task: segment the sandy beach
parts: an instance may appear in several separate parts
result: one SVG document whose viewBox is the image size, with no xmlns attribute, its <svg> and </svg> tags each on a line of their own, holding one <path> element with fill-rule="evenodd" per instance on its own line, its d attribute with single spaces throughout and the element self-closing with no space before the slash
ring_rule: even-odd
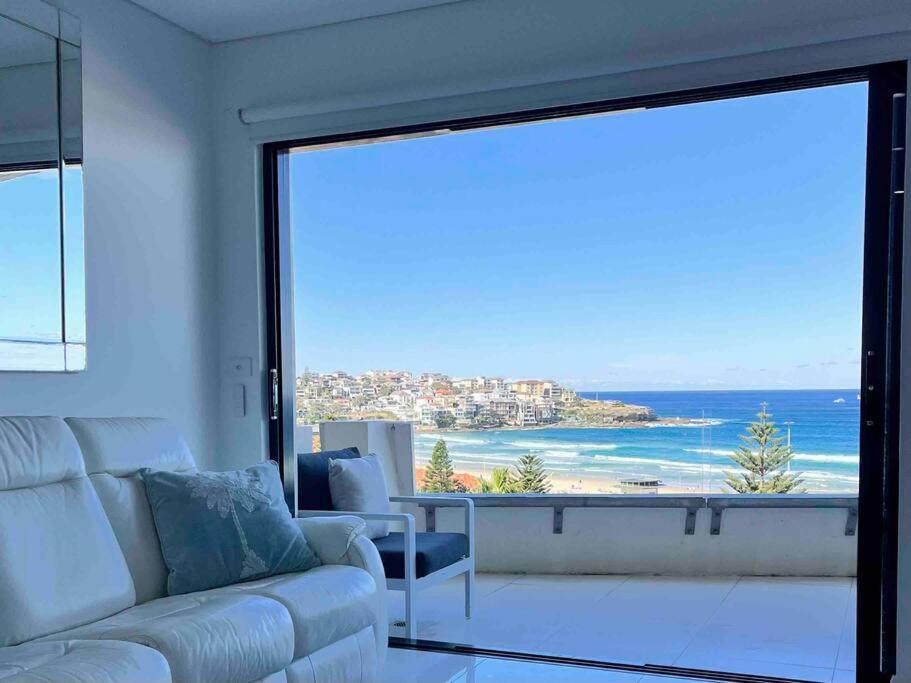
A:
<svg viewBox="0 0 911 683">
<path fill-rule="evenodd" d="M 586 473 L 585 478 L 564 473 L 558 473 L 548 472 L 552 488 L 550 493 L 559 494 L 636 494 L 654 493 L 656 489 L 645 489 L 641 491 L 632 490 L 625 487 L 621 487 L 619 479 L 590 473 Z M 697 487 L 678 486 L 665 481 L 665 485 L 657 489 L 658 494 L 687 494 L 720 493 L 724 492 L 720 486 L 707 490 Z M 476 478 L 484 477 L 489 480 L 491 476 L 491 468 L 471 467 L 460 463 L 455 466 L 456 475 L 463 474 L 468 474 Z"/>
</svg>

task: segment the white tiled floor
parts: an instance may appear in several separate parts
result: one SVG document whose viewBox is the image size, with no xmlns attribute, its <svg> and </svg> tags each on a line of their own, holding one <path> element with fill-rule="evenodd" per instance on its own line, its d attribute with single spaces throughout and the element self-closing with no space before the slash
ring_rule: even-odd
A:
<svg viewBox="0 0 911 683">
<path fill-rule="evenodd" d="M 418 594 L 418 638 L 486 647 L 639 664 L 661 664 L 795 678 L 828 683 L 854 683 L 855 609 L 854 580 L 845 578 L 579 576 L 478 575 L 475 614 L 471 620 L 464 620 L 461 578 Z M 598 670 L 395 650 L 390 650 L 386 681 L 434 683 L 485 681 L 578 681 L 582 683 L 655 683 L 681 680 Z M 404 613 L 401 593 L 389 592 L 390 620 L 401 619 Z M 402 629 L 392 626 L 390 635 L 403 635 Z"/>
</svg>

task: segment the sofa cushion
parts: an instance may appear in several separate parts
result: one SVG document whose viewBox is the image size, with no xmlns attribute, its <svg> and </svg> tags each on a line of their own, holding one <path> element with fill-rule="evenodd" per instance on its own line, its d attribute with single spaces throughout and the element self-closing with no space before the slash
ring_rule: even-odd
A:
<svg viewBox="0 0 911 683">
<path fill-rule="evenodd" d="M 0 490 L 6 490 L 39 486 L 85 476 L 86 472 L 78 443 L 62 420 L 55 417 L 2 417 L 0 421 Z"/>
<path fill-rule="evenodd" d="M 196 469 L 195 461 L 185 441 L 175 426 L 168 421 L 160 418 L 66 418 L 66 423 L 75 435 L 83 454 L 86 470 L 89 474 L 103 472 L 116 476 L 135 475 L 139 469 L 146 467 L 164 471 L 187 471 Z"/>
<path fill-rule="evenodd" d="M 421 578 L 451 565 L 468 555 L 468 538 L 462 533 L 418 532 L 416 536 L 416 576 Z M 380 555 L 387 578 L 404 578 L 404 534 L 400 532 L 392 532 L 388 536 L 373 541 Z"/>
<path fill-rule="evenodd" d="M 117 477 L 104 473 L 96 473 L 89 476 L 107 515 L 124 555 L 134 583 L 136 594 L 136 602 L 140 604 L 167 595 L 167 569 L 162 556 L 160 544 L 143 482 L 138 475 Z"/>
<path fill-rule="evenodd" d="M 141 471 L 161 544 L 162 554 L 168 569 L 168 593 L 173 595 L 203 590 L 290 572 L 305 571 L 321 564 L 304 535 L 293 521 L 287 507 L 276 463 L 269 461 L 239 471 L 187 473 L 158 472 L 145 469 Z"/>
<path fill-rule="evenodd" d="M 292 661 L 294 649 L 294 631 L 288 611 L 277 602 L 254 595 L 217 595 L 198 594 L 163 598 L 139 605 L 101 621 L 48 637 L 44 641 L 83 639 L 128 641 L 154 648 L 162 654 L 168 662 L 173 680 L 182 683 L 245 683 L 263 678 L 286 667 Z"/>
<path fill-rule="evenodd" d="M 170 669 L 164 657 L 158 651 L 134 643 L 115 641 L 62 641 L 56 642 L 29 643 L 0 649 L 0 682 L 10 683 L 171 683 Z"/>
<path fill-rule="evenodd" d="M 135 600 L 134 586 L 122 553 L 99 500 L 82 467 L 78 445 L 59 418 L 0 418 L 0 479 L 7 490 L 0 490 L 0 646 L 14 645 L 46 634 L 76 626 L 108 616 L 133 605 Z"/>
<path fill-rule="evenodd" d="M 306 656 L 328 645 L 373 625 L 376 620 L 377 587 L 371 575 L 362 569 L 345 565 L 330 565 L 316 568 L 304 573 L 273 577 L 226 587 L 209 592 L 213 594 L 253 594 L 270 598 L 282 604 L 290 612 L 295 634 L 295 658 Z"/>
<path fill-rule="evenodd" d="M 372 683 L 379 680 L 386 680 L 404 683 L 409 679 L 400 675 L 397 679 L 394 675 L 385 678 L 380 675 L 381 665 L 381 658 L 377 651 L 373 630 L 369 628 L 330 644 L 306 657 L 295 660 L 286 671 L 286 683 Z"/>
<path fill-rule="evenodd" d="M 66 422 L 76 437 L 85 457 L 86 467 L 123 552 L 134 581 L 137 602 L 141 603 L 167 595 L 167 573 L 144 485 L 138 475 L 138 470 L 146 466 L 162 470 L 182 472 L 194 471 L 196 466 L 188 447 L 178 430 L 167 421 L 159 418 L 67 418 Z"/>
<path fill-rule="evenodd" d="M 360 458 L 360 451 L 355 447 L 332 451 L 324 451 L 313 453 L 298 454 L 297 458 L 298 476 L 298 508 L 302 510 L 319 510 L 328 511 L 333 510 L 332 499 L 329 484 L 329 460 L 334 459 L 343 459 Z"/>
</svg>

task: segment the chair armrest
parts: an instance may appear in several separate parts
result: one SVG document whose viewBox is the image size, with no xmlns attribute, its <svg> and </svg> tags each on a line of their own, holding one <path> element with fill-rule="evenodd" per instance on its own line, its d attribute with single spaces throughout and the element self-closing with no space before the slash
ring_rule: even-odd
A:
<svg viewBox="0 0 911 683">
<path fill-rule="evenodd" d="M 474 503 L 472 499 L 463 497 L 449 496 L 393 496 L 389 498 L 390 502 L 420 504 L 424 503 L 433 505 L 436 507 L 451 507 L 474 508 Z"/>
<path fill-rule="evenodd" d="M 469 557 L 474 557 L 475 508 L 473 500 L 469 498 L 453 496 L 392 496 L 389 500 L 397 503 L 428 504 L 437 507 L 460 507 L 464 509 L 464 523 L 469 549 Z"/>
</svg>

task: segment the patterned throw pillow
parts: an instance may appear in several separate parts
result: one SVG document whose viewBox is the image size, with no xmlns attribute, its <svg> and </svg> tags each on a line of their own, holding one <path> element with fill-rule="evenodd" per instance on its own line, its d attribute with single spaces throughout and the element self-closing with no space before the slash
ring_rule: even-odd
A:
<svg viewBox="0 0 911 683">
<path fill-rule="evenodd" d="M 320 564 L 298 526 L 294 523 L 285 502 L 276 464 L 270 461 L 239 471 L 184 473 L 156 471 L 146 468 L 140 471 L 148 496 L 168 573 L 168 591 L 170 595 L 184 594 L 290 572 L 304 571 Z"/>
</svg>

